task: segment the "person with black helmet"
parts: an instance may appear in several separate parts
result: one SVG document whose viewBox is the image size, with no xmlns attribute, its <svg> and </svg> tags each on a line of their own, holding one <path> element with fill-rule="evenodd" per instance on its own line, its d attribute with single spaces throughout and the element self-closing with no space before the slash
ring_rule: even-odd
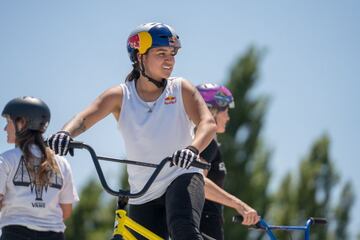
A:
<svg viewBox="0 0 360 240">
<path fill-rule="evenodd" d="M 149 23 L 138 26 L 129 36 L 127 42 L 127 48 L 133 68 L 123 84 L 112 87 L 104 92 L 88 107 L 78 114 L 57 133 L 49 137 L 48 144 L 57 153 L 63 155 L 69 151 L 68 145 L 71 140 L 88 129 L 103 118 L 112 113 L 116 120 L 123 137 L 128 158 L 156 164 L 166 157 L 172 156 L 172 164 L 165 166 L 150 188 L 142 197 L 129 200 L 130 210 L 130 217 L 165 239 L 170 235 L 172 240 L 190 240 L 203 239 L 200 233 L 199 228 L 201 213 L 204 201 L 204 181 L 201 170 L 190 166 L 191 162 L 199 159 L 199 154 L 215 136 L 216 124 L 200 94 L 189 81 L 179 77 L 170 77 L 175 64 L 175 56 L 181 46 L 179 38 L 172 27 L 161 23 Z M 137 166 L 127 166 L 128 178 L 131 192 L 138 192 L 154 170 Z M 195 135 L 193 129 L 195 125 L 197 129 Z"/>
<path fill-rule="evenodd" d="M 223 206 L 231 207 L 243 216 L 243 225 L 254 225 L 260 220 L 256 211 L 240 199 L 224 190 L 224 185 L 226 173 L 226 168 L 225 163 L 220 151 L 220 145 L 215 137 L 202 153 L 200 154 L 200 158 L 211 164 L 210 170 L 204 172 L 205 177 L 205 191 L 206 199 L 202 215 L 200 227 L 201 231 L 205 239 L 212 240 L 214 239 L 219 240 L 224 240 L 223 219 Z M 230 118 L 228 114 L 228 110 L 235 107 L 234 99 L 230 90 L 224 86 L 210 83 L 207 83 L 196 86 L 201 95 L 204 99 L 216 122 L 218 134 L 224 133 L 226 129 L 226 125 Z"/>
<path fill-rule="evenodd" d="M 45 145 L 43 134 L 47 129 L 50 119 L 50 111 L 46 103 L 40 99 L 32 97 L 19 97 L 8 102 L 2 112 L 2 116 L 6 119 L 7 123 L 4 129 L 7 133 L 7 143 L 15 144 L 15 148 L 0 154 L 0 227 L 2 231 L 1 240 L 63 240 L 65 228 L 64 220 L 70 216 L 73 203 L 79 199 L 73 182 L 71 169 L 64 157 L 56 156 L 50 148 Z"/>
</svg>

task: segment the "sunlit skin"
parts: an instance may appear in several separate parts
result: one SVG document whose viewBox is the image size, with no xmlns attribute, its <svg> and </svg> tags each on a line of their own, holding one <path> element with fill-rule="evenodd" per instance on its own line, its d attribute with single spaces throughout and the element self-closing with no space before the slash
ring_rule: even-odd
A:
<svg viewBox="0 0 360 240">
<path fill-rule="evenodd" d="M 226 129 L 226 125 L 230 118 L 228 114 L 228 108 L 224 109 L 226 110 L 220 111 L 218 112 L 215 117 L 216 122 L 217 126 L 217 133 L 224 133 Z"/>
<path fill-rule="evenodd" d="M 239 213 L 244 217 L 242 224 L 247 225 L 254 225 L 259 221 L 259 217 L 256 211 L 245 203 L 236 197 L 219 187 L 212 181 L 207 177 L 205 177 L 205 194 L 207 199 L 213 201 L 220 203 L 224 205 L 235 209 Z M 226 125 L 230 119 L 228 112 L 228 108 L 224 109 L 226 110 L 218 111 L 214 115 L 216 123 L 216 130 L 217 134 L 224 133 L 226 130 Z M 204 175 L 207 176 L 208 171 L 204 171 Z"/>
<path fill-rule="evenodd" d="M 97 98 L 93 103 L 77 115 L 64 126 L 62 130 L 67 131 L 73 138 L 86 131 L 96 123 L 104 118 L 111 113 L 118 122 L 120 117 L 123 94 L 122 87 L 118 85 L 108 89 L 100 95 Z M 190 119 L 196 125 L 197 130 L 191 145 L 202 151 L 214 137 L 216 132 L 216 126 L 215 121 L 208 109 L 201 95 L 189 81 L 183 79 L 181 85 L 182 97 L 185 110 Z M 140 63 L 139 66 L 144 68 L 146 75 L 156 81 L 161 81 L 170 77 L 175 65 L 175 58 L 176 52 L 174 47 L 157 47 L 150 49 L 145 55 L 138 54 L 137 57 Z M 143 101 L 148 102 L 156 101 L 163 92 L 164 87 L 158 87 L 145 76 L 141 74 L 136 81 L 136 88 L 138 95 Z"/>
<path fill-rule="evenodd" d="M 159 81 L 159 82 L 170 77 L 175 65 L 175 49 L 172 47 L 157 47 L 149 50 L 146 54 L 142 55 L 138 54 L 138 59 L 145 71 L 145 74 L 154 80 Z M 154 101 L 159 97 L 163 90 L 163 88 L 159 88 L 149 81 L 147 77 L 141 75 L 137 83 L 137 91 L 141 99 L 147 102 Z"/>
<path fill-rule="evenodd" d="M 6 120 L 7 122 L 4 128 L 4 129 L 7 133 L 7 142 L 10 144 L 14 144 L 16 140 L 15 129 L 15 127 L 13 121 L 9 118 L 7 116 Z"/>
<path fill-rule="evenodd" d="M 175 63 L 175 49 L 172 47 L 156 47 L 158 48 L 153 48 L 149 50 L 147 54 L 143 55 L 143 57 L 138 56 L 138 57 L 140 61 L 142 60 L 145 67 L 145 73 L 155 80 L 159 80 L 160 81 L 169 77 L 171 74 L 173 70 Z"/>
</svg>

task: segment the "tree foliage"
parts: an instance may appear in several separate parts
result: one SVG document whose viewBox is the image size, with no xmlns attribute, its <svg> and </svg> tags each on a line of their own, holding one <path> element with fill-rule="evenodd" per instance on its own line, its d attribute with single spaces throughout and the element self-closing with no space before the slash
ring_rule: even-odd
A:
<svg viewBox="0 0 360 240">
<path fill-rule="evenodd" d="M 342 240 L 349 239 L 349 234 L 347 231 L 347 225 L 349 224 L 350 220 L 350 216 L 349 216 L 351 208 L 353 205 L 355 200 L 355 196 L 352 189 L 352 184 L 348 181 L 343 188 L 340 194 L 340 199 L 338 204 L 335 210 L 336 227 L 335 232 L 336 239 L 340 239 Z"/>
<path fill-rule="evenodd" d="M 350 239 L 346 228 L 349 224 L 349 213 L 355 198 L 350 182 L 346 183 L 342 190 L 338 204 L 331 200 L 340 179 L 330 155 L 330 142 L 329 137 L 325 135 L 316 140 L 306 158 L 301 161 L 297 174 L 287 173 L 277 190 L 269 196 L 268 191 L 268 186 L 271 176 L 271 172 L 269 167 L 271 154 L 261 139 L 261 135 L 268 99 L 251 93 L 259 78 L 259 63 L 262 57 L 257 50 L 251 48 L 237 60 L 232 69 L 227 85 L 233 93 L 237 109 L 229 113 L 231 119 L 227 128 L 227 132 L 220 137 L 221 145 L 228 172 L 226 183 L 226 190 L 235 195 L 253 207 L 262 215 L 271 222 L 278 225 L 303 225 L 308 217 L 314 216 L 327 218 L 331 225 L 312 228 L 312 239 Z M 243 227 L 234 226 L 230 221 L 234 211 L 226 208 L 225 215 L 225 239 L 251 239 L 262 238 L 255 234 L 251 234 Z M 279 239 L 286 239 L 289 233 L 280 232 Z M 296 232 L 292 238 L 298 237 Z"/>
<path fill-rule="evenodd" d="M 67 240 L 72 240 L 84 239 L 88 240 L 109 239 L 111 238 L 114 216 L 115 202 L 109 202 L 104 199 L 103 200 L 104 192 L 97 179 L 90 179 L 83 188 L 80 194 L 80 202 L 75 207 L 71 218 L 66 221 L 67 228 L 65 232 Z"/>
<path fill-rule="evenodd" d="M 271 175 L 269 167 L 270 152 L 265 147 L 260 135 L 264 122 L 265 112 L 268 100 L 263 96 L 254 97 L 251 92 L 258 80 L 259 72 L 259 63 L 261 59 L 261 53 L 254 48 L 250 48 L 245 54 L 236 61 L 231 71 L 229 80 L 226 84 L 233 93 L 236 108 L 229 111 L 230 120 L 228 124 L 226 133 L 220 135 L 221 148 L 227 169 L 227 177 L 225 189 L 259 211 L 260 213 L 265 212 L 269 203 L 267 189 Z M 246 239 L 249 233 L 247 229 L 239 225 L 235 225 L 231 223 L 231 216 L 237 213 L 230 209 L 225 209 L 225 231 L 226 239 Z"/>
<path fill-rule="evenodd" d="M 272 208 L 268 216 L 274 223 L 282 225 L 304 225 L 307 218 L 312 217 L 326 217 L 331 224 L 325 225 L 316 225 L 312 227 L 311 233 L 311 239 L 341 239 L 349 239 L 347 233 L 347 228 L 349 221 L 349 213 L 354 200 L 354 195 L 352 189 L 351 184 L 347 183 L 343 188 L 340 201 L 334 211 L 332 197 L 339 181 L 339 176 L 335 169 L 335 167 L 330 155 L 329 142 L 329 136 L 325 135 L 315 141 L 307 157 L 302 160 L 297 174 L 289 174 L 285 176 L 279 188 L 273 197 Z M 299 238 L 304 235 L 300 232 L 292 234 L 294 238 Z M 278 235 L 280 239 L 288 235 L 287 233 L 281 232 Z M 332 224 L 336 230 L 329 228 Z"/>
</svg>

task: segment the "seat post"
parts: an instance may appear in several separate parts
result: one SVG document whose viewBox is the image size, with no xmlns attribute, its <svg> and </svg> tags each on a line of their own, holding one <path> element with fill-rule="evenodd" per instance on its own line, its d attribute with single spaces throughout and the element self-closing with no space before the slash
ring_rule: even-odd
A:
<svg viewBox="0 0 360 240">
<path fill-rule="evenodd" d="M 128 197 L 120 196 L 118 198 L 117 206 L 117 210 L 122 209 L 123 211 L 128 203 Z"/>
</svg>

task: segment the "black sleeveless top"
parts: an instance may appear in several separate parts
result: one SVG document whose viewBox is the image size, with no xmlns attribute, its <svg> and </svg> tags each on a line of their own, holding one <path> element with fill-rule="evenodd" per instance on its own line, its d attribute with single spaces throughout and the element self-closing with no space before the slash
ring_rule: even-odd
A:
<svg viewBox="0 0 360 240">
<path fill-rule="evenodd" d="M 226 172 L 226 168 L 224 163 L 222 159 L 221 153 L 219 148 L 219 144 L 214 140 L 212 140 L 210 144 L 208 146 L 200 155 L 200 157 L 212 165 L 208 172 L 207 177 L 211 180 L 218 186 L 222 188 L 224 188 L 224 183 Z M 203 213 L 210 214 L 219 215 L 217 216 L 222 216 L 222 205 L 214 202 L 212 201 L 206 200 L 205 203 L 203 210 Z"/>
</svg>

